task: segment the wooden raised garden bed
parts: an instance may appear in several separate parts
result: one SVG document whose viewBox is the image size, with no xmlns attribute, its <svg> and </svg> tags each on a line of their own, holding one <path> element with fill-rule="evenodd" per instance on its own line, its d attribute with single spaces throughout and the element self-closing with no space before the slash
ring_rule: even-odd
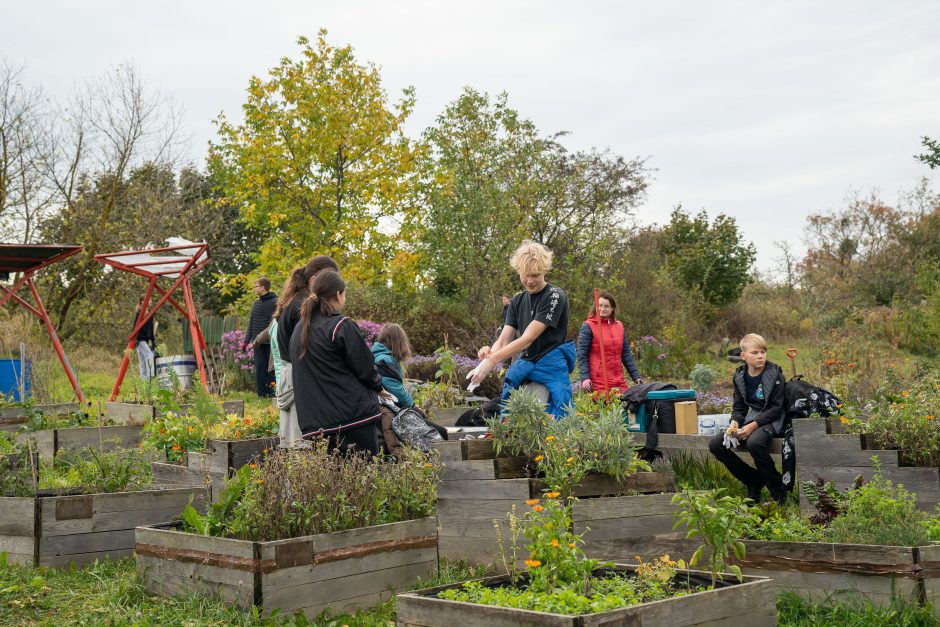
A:
<svg viewBox="0 0 940 627">
<path fill-rule="evenodd" d="M 141 525 L 156 524 L 170 521 L 177 517 L 192 497 L 194 507 L 204 510 L 206 502 L 205 491 L 188 488 L 69 496 L 0 497 L 0 551 L 6 552 L 11 563 L 38 566 L 62 567 L 71 563 L 82 564 L 109 556 L 114 559 L 132 554 L 135 544 L 135 528 Z"/>
<path fill-rule="evenodd" d="M 29 421 L 29 416 L 37 411 L 47 415 L 58 415 L 75 413 L 83 411 L 79 403 L 58 403 L 60 404 L 38 405 L 31 407 L 12 407 L 0 408 L 0 432 L 13 432 L 17 431 L 25 424 Z"/>
<path fill-rule="evenodd" d="M 734 624 L 738 627 L 776 625 L 775 595 L 771 583 L 764 578 L 746 577 L 740 584 L 729 574 L 715 589 L 656 602 L 646 603 L 599 613 L 573 616 L 439 599 L 435 595 L 444 590 L 458 588 L 463 584 L 446 585 L 397 595 L 396 603 L 397 623 L 400 627 L 451 627 L 455 625 L 470 627 L 574 627 L 612 625 L 625 625 L 675 627 L 702 625 Z M 703 586 L 711 580 L 705 574 L 697 571 L 677 570 L 677 579 L 688 571 L 694 577 L 693 582 Z M 506 583 L 509 579 L 504 576 L 484 579 L 483 585 L 496 586 Z M 632 566 L 618 566 L 618 570 L 632 570 Z"/>
<path fill-rule="evenodd" d="M 440 451 L 444 466 L 436 507 L 439 523 L 441 557 L 483 565 L 502 567 L 495 523 L 498 527 L 508 551 L 510 537 L 507 516 L 515 506 L 519 517 L 524 513 L 526 500 L 541 497 L 546 485 L 540 478 L 525 478 L 526 459 L 516 457 L 497 457 L 490 440 L 467 440 L 437 444 L 434 448 Z M 605 551 L 608 544 L 629 539 L 632 547 L 636 541 L 650 541 L 657 538 L 677 539 L 685 534 L 673 530 L 671 499 L 676 483 L 672 473 L 643 472 L 632 475 L 620 481 L 605 475 L 589 475 L 573 492 L 579 499 L 573 506 L 574 530 L 579 533 L 591 529 L 585 536 L 585 550 L 590 556 Z M 636 550 L 627 558 L 633 560 Z"/>
<path fill-rule="evenodd" d="M 17 434 L 16 440 L 25 445 L 28 438 L 33 441 L 32 447 L 39 453 L 40 459 L 47 461 L 53 460 L 56 453 L 63 450 L 80 450 L 86 448 L 91 448 L 101 451 L 111 451 L 117 449 L 125 449 L 137 447 L 144 437 L 141 425 L 122 425 L 95 427 L 77 427 L 57 429 L 50 429 L 34 432 Z"/>
<path fill-rule="evenodd" d="M 828 433 L 827 419 L 800 419 L 794 421 L 794 431 L 798 481 L 813 481 L 818 476 L 832 482 L 840 491 L 849 488 L 860 474 L 866 479 L 871 479 L 874 468 L 872 457 L 877 457 L 880 462 L 882 476 L 893 482 L 902 484 L 908 490 L 917 494 L 917 507 L 932 513 L 940 501 L 940 467 L 904 467 L 902 453 L 896 450 L 865 449 L 862 444 L 875 445 L 869 440 L 857 434 Z M 801 508 L 806 512 L 815 511 L 801 494 Z"/>
<path fill-rule="evenodd" d="M 226 479 L 242 466 L 263 458 L 265 452 L 278 446 L 278 437 L 241 440 L 225 440 L 209 439 L 205 452 L 189 452 L 182 463 L 156 462 L 151 463 L 154 481 L 170 485 L 193 486 L 205 486 L 209 487 L 212 503 L 217 500 Z"/>
<path fill-rule="evenodd" d="M 746 555 L 744 560 L 735 561 L 746 574 L 770 577 L 777 591 L 792 591 L 810 599 L 821 600 L 833 597 L 861 598 L 877 605 L 890 601 L 893 597 L 916 603 L 924 600 L 926 588 L 932 590 L 935 597 L 940 587 L 940 571 L 923 567 L 922 558 L 927 551 L 933 551 L 934 547 L 910 547 L 745 540 Z"/>
<path fill-rule="evenodd" d="M 136 547 L 138 570 L 150 592 L 166 595 L 187 595 L 195 591 L 218 595 L 225 601 L 247 610 L 257 606 L 267 613 L 277 609 L 288 615 L 299 609 L 312 618 L 328 607 L 337 612 L 375 605 L 387 599 L 396 591 L 434 577 L 437 572 L 437 531 L 434 517 L 284 540 L 261 542 L 195 535 L 167 528 L 142 527 L 137 530 Z"/>
</svg>

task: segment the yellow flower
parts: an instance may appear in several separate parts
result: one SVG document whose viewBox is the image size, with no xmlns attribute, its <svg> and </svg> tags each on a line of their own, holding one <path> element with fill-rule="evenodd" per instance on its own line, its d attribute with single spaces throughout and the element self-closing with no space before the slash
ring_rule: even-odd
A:
<svg viewBox="0 0 940 627">
<path fill-rule="evenodd" d="M 550 435 L 546 437 L 546 442 L 552 442 L 555 438 L 555 436 Z"/>
<path fill-rule="evenodd" d="M 248 465 L 250 469 L 256 469 L 258 464 L 252 463 Z"/>
<path fill-rule="evenodd" d="M 546 498 L 552 499 L 556 498 L 560 496 L 560 492 L 554 491 L 550 492 L 545 493 Z"/>
<path fill-rule="evenodd" d="M 556 548 L 557 548 L 561 545 L 559 545 L 559 541 L 556 539 L 552 539 L 551 541 L 551 545 Z"/>
<path fill-rule="evenodd" d="M 526 504 L 532 506 L 536 505 L 539 503 L 539 499 L 531 499 L 526 501 Z"/>
<path fill-rule="evenodd" d="M 259 485 L 264 483 L 264 480 L 262 479 L 258 479 L 257 482 Z"/>
<path fill-rule="evenodd" d="M 541 562 L 538 560 L 533 560 L 535 559 L 531 560 L 525 560 L 525 562 L 524 562 L 528 567 L 532 568 L 537 567 L 541 565 Z"/>
<path fill-rule="evenodd" d="M 574 542 L 568 544 L 569 548 L 570 548 L 574 549 L 576 545 L 575 544 Z"/>
<path fill-rule="evenodd" d="M 901 392 L 901 396 L 904 397 L 908 397 L 909 395 L 909 391 L 905 390 Z"/>
<path fill-rule="evenodd" d="M 848 425 L 850 422 L 850 420 L 843 416 L 844 417 L 840 417 L 840 422 L 843 424 Z"/>
<path fill-rule="evenodd" d="M 432 468 L 434 467 L 432 463 L 427 463 L 423 466 L 426 468 Z"/>
<path fill-rule="evenodd" d="M 541 455 L 538 455 L 533 459 L 537 462 L 541 462 L 544 458 L 544 456 L 540 454 Z"/>
<path fill-rule="evenodd" d="M 544 510 L 544 507 L 540 505 L 537 505 L 533 507 L 533 510 L 536 512 L 540 512 Z"/>
<path fill-rule="evenodd" d="M 566 463 L 571 464 L 574 462 L 575 458 L 573 456 L 566 459 Z"/>
</svg>

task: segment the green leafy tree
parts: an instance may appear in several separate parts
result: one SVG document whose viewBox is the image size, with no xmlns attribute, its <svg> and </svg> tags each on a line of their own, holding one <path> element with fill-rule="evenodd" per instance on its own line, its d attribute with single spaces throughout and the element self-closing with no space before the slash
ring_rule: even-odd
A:
<svg viewBox="0 0 940 627">
<path fill-rule="evenodd" d="M 720 213 L 710 224 L 707 213 L 703 210 L 694 217 L 682 210 L 680 205 L 672 212 L 670 223 L 664 228 L 661 243 L 668 271 L 686 288 L 700 293 L 707 304 L 718 308 L 732 303 L 738 298 L 749 281 L 749 272 L 757 254 L 753 244 L 746 243 L 733 218 Z"/>
<path fill-rule="evenodd" d="M 261 272 L 273 277 L 286 276 L 289 270 L 318 253 L 329 254 L 341 261 L 345 276 L 365 282 L 384 283 L 389 279 L 412 283 L 418 259 L 391 232 L 414 208 L 408 200 L 415 152 L 402 127 L 414 107 L 413 89 L 407 88 L 398 104 L 391 106 L 375 65 L 358 63 L 351 47 L 334 47 L 326 41 L 326 31 L 321 31 L 314 45 L 301 36 L 299 59 L 284 58 L 270 70 L 267 80 L 252 76 L 243 108 L 244 123 L 235 124 L 222 115 L 217 119 L 219 140 L 210 147 L 209 160 L 211 172 L 224 190 L 226 201 L 241 208 L 241 217 L 249 226 L 262 232 L 264 241 L 256 258 Z"/>
<path fill-rule="evenodd" d="M 493 320 L 500 292 L 518 291 L 518 280 L 507 266 L 510 254 L 523 238 L 534 238 L 557 253 L 551 279 L 572 293 L 584 292 L 613 269 L 613 252 L 633 228 L 632 211 L 644 196 L 647 183 L 644 163 L 599 151 L 570 152 L 560 143 L 563 133 L 545 135 L 509 105 L 506 93 L 494 97 L 467 87 L 458 99 L 450 104 L 423 136 L 425 148 L 419 160 L 421 177 L 420 198 L 424 210 L 416 227 L 428 267 L 428 282 L 440 293 L 457 297 L 466 304 L 471 319 Z"/>
<path fill-rule="evenodd" d="M 923 154 L 915 156 L 915 157 L 933 169 L 940 167 L 940 141 L 934 140 L 929 137 L 925 136 L 922 139 L 922 144 L 927 151 Z"/>
</svg>

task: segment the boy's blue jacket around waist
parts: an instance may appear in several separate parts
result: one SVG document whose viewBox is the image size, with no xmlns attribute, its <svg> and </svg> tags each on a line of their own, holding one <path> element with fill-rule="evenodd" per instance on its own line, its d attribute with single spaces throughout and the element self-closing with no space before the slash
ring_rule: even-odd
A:
<svg viewBox="0 0 940 627">
<path fill-rule="evenodd" d="M 414 406 L 414 401 L 411 395 L 405 388 L 403 384 L 403 372 L 399 363 L 392 354 L 389 348 L 380 342 L 375 342 L 371 348 L 376 365 L 378 366 L 385 364 L 389 367 L 388 370 L 379 367 L 383 388 L 397 398 L 397 406 L 403 408 Z M 397 376 L 397 378 L 386 374 L 389 370 Z"/>
</svg>

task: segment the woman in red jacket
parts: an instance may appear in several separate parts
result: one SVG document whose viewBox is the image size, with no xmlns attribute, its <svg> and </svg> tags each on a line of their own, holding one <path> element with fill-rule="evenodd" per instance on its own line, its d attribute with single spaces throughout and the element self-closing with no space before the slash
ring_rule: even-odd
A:
<svg viewBox="0 0 940 627">
<path fill-rule="evenodd" d="M 616 301 L 609 292 L 603 290 L 598 293 L 597 307 L 592 306 L 590 313 L 580 329 L 578 337 L 578 358 L 582 390 L 595 392 L 601 394 L 614 389 L 625 391 L 628 387 L 625 377 L 624 368 L 628 371 L 632 380 L 639 384 L 643 382 L 635 362 L 626 332 L 622 323 L 616 319 Z M 603 360 L 600 354 L 603 341 Z"/>
</svg>

